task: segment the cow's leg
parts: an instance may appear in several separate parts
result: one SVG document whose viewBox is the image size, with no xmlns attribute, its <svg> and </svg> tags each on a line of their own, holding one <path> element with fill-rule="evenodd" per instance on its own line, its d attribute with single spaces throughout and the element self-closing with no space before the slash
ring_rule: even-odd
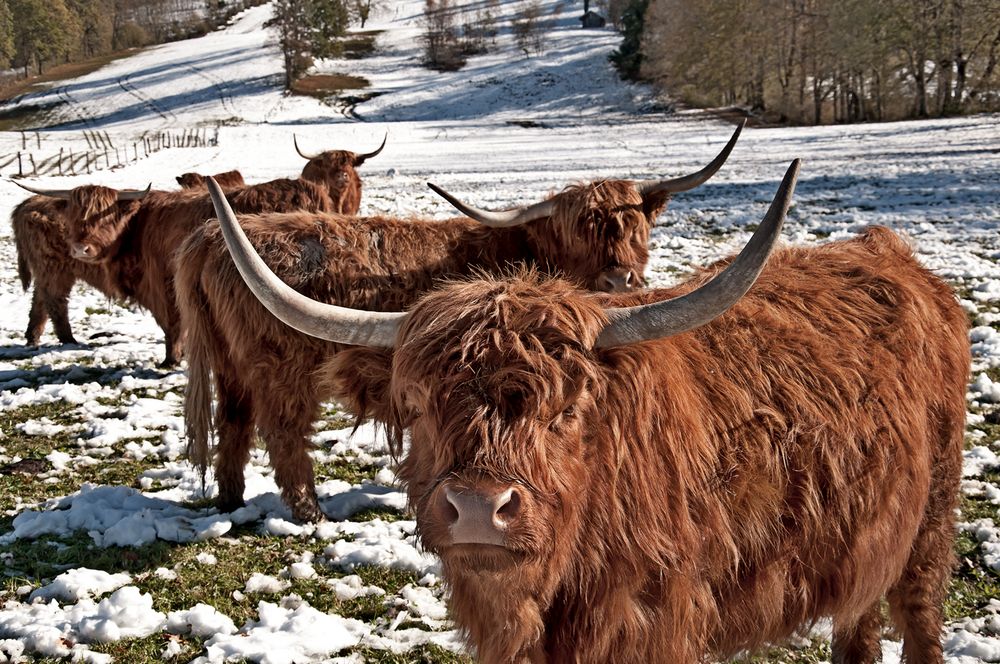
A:
<svg viewBox="0 0 1000 664">
<path fill-rule="evenodd" d="M 260 408 L 258 416 L 260 433 L 266 444 L 271 464 L 275 472 L 275 480 L 282 492 L 283 499 L 297 520 L 308 522 L 323 521 L 324 516 L 319 506 L 316 493 L 312 461 L 307 452 L 311 445 L 309 438 L 312 423 L 318 415 L 318 403 L 314 395 L 314 390 L 301 387 L 296 393 L 284 393 L 280 402 L 271 408 Z"/>
<path fill-rule="evenodd" d="M 891 614 L 903 637 L 903 660 L 909 664 L 939 664 L 943 662 L 941 635 L 943 623 L 943 604 L 954 563 L 955 514 L 960 487 L 964 425 L 964 400 L 959 396 L 956 400 L 961 402 L 953 416 L 943 415 L 940 425 L 940 448 L 931 461 L 931 485 L 923 520 L 911 548 L 910 555 L 900 579 L 888 594 Z"/>
<path fill-rule="evenodd" d="M 882 623 L 880 611 L 880 601 L 871 606 L 854 625 L 843 625 L 835 622 L 832 644 L 832 658 L 833 664 L 872 664 L 881 660 L 881 629 Z"/>
<path fill-rule="evenodd" d="M 27 345 L 30 346 L 37 346 L 47 321 L 48 317 L 42 295 L 42 289 L 37 283 L 32 293 L 32 301 L 29 316 L 28 324 L 25 336 Z"/>
<path fill-rule="evenodd" d="M 60 342 L 64 344 L 76 344 L 77 342 L 73 335 L 68 316 L 68 300 L 75 279 L 71 277 L 67 279 L 61 278 L 36 284 L 36 293 L 41 286 L 43 302 L 50 318 L 55 332 Z"/>
<path fill-rule="evenodd" d="M 163 331 L 164 337 L 165 356 L 163 361 L 156 366 L 167 369 L 177 366 L 181 356 L 181 332 L 180 327 L 179 314 L 171 316 L 169 315 L 158 314 L 154 311 L 154 318 Z"/>
<path fill-rule="evenodd" d="M 219 489 L 217 504 L 220 510 L 228 512 L 243 506 L 245 485 L 244 469 L 248 462 L 254 438 L 254 426 L 253 399 L 241 383 L 226 371 L 216 373 L 216 428 L 218 443 L 215 458 L 215 471 Z"/>
</svg>

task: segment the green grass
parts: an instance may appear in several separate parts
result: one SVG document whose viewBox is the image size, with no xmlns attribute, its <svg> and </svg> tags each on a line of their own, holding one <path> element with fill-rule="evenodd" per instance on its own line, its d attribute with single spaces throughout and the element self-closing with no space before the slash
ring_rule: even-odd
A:
<svg viewBox="0 0 1000 664">
<path fill-rule="evenodd" d="M 367 648 L 354 651 L 361 656 L 366 663 L 371 664 L 472 664 L 473 660 L 467 656 L 456 654 L 434 645 L 423 645 L 401 654 L 395 654 L 388 651 Z"/>
<path fill-rule="evenodd" d="M 831 653 L 829 643 L 822 640 L 813 640 L 809 646 L 804 648 L 796 648 L 774 647 L 752 655 L 744 659 L 736 659 L 733 661 L 750 664 L 817 664 L 830 661 Z"/>
<path fill-rule="evenodd" d="M 346 459 L 337 459 L 327 462 L 314 464 L 317 483 L 332 479 L 338 479 L 352 484 L 359 484 L 364 479 L 373 479 L 381 468 L 374 465 L 364 465 L 353 463 Z"/>
</svg>

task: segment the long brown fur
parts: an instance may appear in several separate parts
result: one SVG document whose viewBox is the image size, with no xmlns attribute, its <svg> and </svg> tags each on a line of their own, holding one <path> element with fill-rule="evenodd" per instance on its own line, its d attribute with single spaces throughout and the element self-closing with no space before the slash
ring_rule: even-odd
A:
<svg viewBox="0 0 1000 664">
<path fill-rule="evenodd" d="M 335 356 L 322 370 L 335 395 L 362 416 L 375 416 L 387 425 L 398 455 L 404 430 L 412 436 L 398 472 L 410 496 L 424 546 L 440 555 L 450 592 L 449 610 L 483 662 L 697 662 L 724 658 L 783 640 L 822 617 L 832 616 L 834 662 L 873 663 L 881 656 L 879 600 L 885 596 L 902 637 L 905 662 L 941 663 L 942 602 L 953 561 L 954 515 L 959 488 L 969 357 L 966 319 L 949 287 L 916 262 L 908 246 L 889 230 L 875 226 L 851 241 L 777 250 L 754 287 L 728 312 L 705 326 L 670 338 L 599 350 L 593 344 L 606 320 L 602 307 L 635 305 L 675 297 L 705 282 L 728 262 L 723 261 L 682 286 L 638 294 L 595 295 L 535 274 L 453 283 L 424 297 L 412 309 L 394 350 L 352 348 Z M 449 544 L 448 527 L 432 508 L 444 482 L 512 484 L 523 496 L 519 518 L 508 529 L 506 548 Z"/>
<path fill-rule="evenodd" d="M 82 280 L 113 298 L 135 295 L 137 288 L 126 288 L 112 276 L 110 281 L 104 266 L 74 259 L 69 252 L 69 226 L 74 225 L 77 238 L 88 239 L 81 229 L 105 236 L 100 242 L 113 243 L 116 233 L 124 228 L 128 218 L 122 206 L 112 206 L 107 198 L 80 187 L 74 215 L 86 209 L 90 219 L 76 218 L 72 224 L 66 216 L 68 202 L 44 196 L 32 196 L 17 206 L 11 216 L 18 256 L 18 273 L 25 291 L 35 281 L 26 339 L 28 345 L 37 345 L 47 319 L 51 318 L 56 333 L 61 343 L 76 343 L 68 317 L 68 298 L 75 280 Z M 350 151 L 326 151 L 307 162 L 300 180 L 283 179 L 257 185 L 258 201 L 241 209 L 247 212 L 302 209 L 356 214 L 360 203 L 361 182 L 354 168 L 365 161 Z M 153 289 L 143 291 L 157 307 L 158 321 L 168 338 L 165 365 L 171 365 L 179 359 L 180 341 L 177 337 L 176 311 L 172 294 L 162 296 Z M 224 189 L 236 189 L 245 185 L 240 171 L 234 170 L 213 175 Z M 176 178 L 184 188 L 205 188 L 204 176 L 189 172 Z M 267 202 L 268 195 L 285 202 L 272 205 Z M 209 203 L 204 220 L 215 215 Z M 92 202 L 83 199 L 88 195 L 97 196 Z M 174 245 L 163 249 L 168 253 L 176 249 Z M 269 189 L 274 189 L 273 195 L 264 194 Z"/>
<path fill-rule="evenodd" d="M 179 360 L 183 342 L 180 317 L 174 292 L 174 269 L 173 254 L 189 233 L 214 215 L 214 208 L 206 191 L 152 191 L 142 201 L 115 203 L 116 190 L 95 186 L 75 188 L 65 214 L 67 220 L 69 243 L 93 247 L 93 264 L 103 266 L 110 285 L 117 292 L 149 310 L 164 331 L 166 351 L 163 366 L 173 366 Z M 326 192 L 311 182 L 299 180 L 278 180 L 233 191 L 229 194 L 233 208 L 245 211 L 263 211 L 289 209 L 331 210 L 332 204 Z"/>
<path fill-rule="evenodd" d="M 349 218 L 333 215 L 286 214 L 240 217 L 240 223 L 266 262 L 290 286 L 315 299 L 351 307 L 379 310 L 403 310 L 441 278 L 524 263 L 564 275 L 591 289 L 605 270 L 624 267 L 641 276 L 648 257 L 647 242 L 651 226 L 668 201 L 662 194 L 642 199 L 630 182 L 605 181 L 572 187 L 556 196 L 556 214 L 520 227 L 493 230 L 465 218 L 442 221 L 380 217 Z M 216 465 L 220 507 L 231 510 L 243 504 L 243 467 L 248 460 L 255 426 L 266 442 L 284 498 L 298 520 L 322 519 L 315 492 L 312 466 L 307 453 L 312 422 L 318 417 L 322 393 L 310 374 L 339 348 L 301 334 L 276 321 L 246 288 L 229 255 L 215 221 L 193 233 L 178 254 L 178 298 L 185 329 L 190 330 L 190 381 L 185 406 L 189 453 L 195 462 L 210 459 L 211 408 L 208 366 L 215 377 L 217 442 Z"/>
<path fill-rule="evenodd" d="M 73 260 L 69 254 L 63 217 L 67 202 L 37 195 L 30 197 L 15 207 L 11 215 L 11 221 L 17 254 L 19 276 L 25 292 L 34 283 L 28 326 L 25 334 L 27 345 L 38 345 L 47 320 L 51 319 L 55 333 L 61 343 L 77 343 L 71 328 L 68 312 L 68 298 L 76 280 L 82 280 L 112 297 L 119 295 L 107 284 L 103 268 Z"/>
<path fill-rule="evenodd" d="M 232 189 L 244 187 L 246 184 L 242 175 L 239 170 L 232 170 L 215 174 L 211 176 L 219 185 L 222 189 Z M 176 177 L 178 184 L 184 189 L 207 189 L 207 176 L 193 172 L 189 172 Z"/>
</svg>

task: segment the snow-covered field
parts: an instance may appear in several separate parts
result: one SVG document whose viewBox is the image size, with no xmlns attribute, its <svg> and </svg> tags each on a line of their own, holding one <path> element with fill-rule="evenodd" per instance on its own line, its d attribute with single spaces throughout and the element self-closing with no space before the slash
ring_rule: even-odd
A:
<svg viewBox="0 0 1000 664">
<path fill-rule="evenodd" d="M 0 590 L 0 659 L 76 657 L 83 661 L 240 660 L 259 662 L 356 661 L 457 661 L 462 646 L 447 620 L 437 561 L 419 548 L 381 435 L 369 424 L 350 436 L 349 422 L 333 403 L 314 434 L 318 491 L 330 522 L 306 527 L 289 521 L 262 450 L 247 469 L 247 508 L 220 515 L 207 504 L 197 474 L 183 458 L 183 371 L 161 373 L 162 335 L 150 316 L 78 286 L 69 305 L 73 327 L 86 346 L 23 347 L 29 300 L 18 282 L 9 224 L 0 231 L 0 505 L 0 553 L 6 576 Z M 543 54 L 525 58 L 503 26 L 495 53 L 471 59 L 461 72 L 442 74 L 419 67 L 419 0 L 393 2 L 365 28 L 381 30 L 374 57 L 320 62 L 317 70 L 365 76 L 379 95 L 351 109 L 279 94 L 280 60 L 271 35 L 263 27 L 269 7 L 249 9 L 227 29 L 200 39 L 159 46 L 20 102 L 45 103 L 48 95 L 73 102 L 56 110 L 67 127 L 43 136 L 44 144 L 80 144 L 82 128 L 106 130 L 114 139 L 221 123 L 218 147 L 164 150 L 123 169 L 36 182 L 61 188 L 94 181 L 113 186 L 173 187 L 175 174 L 240 169 L 250 182 L 297 174 L 303 163 L 292 147 L 293 133 L 307 152 L 336 147 L 369 152 L 388 131 L 386 151 L 364 166 L 362 211 L 449 216 L 452 210 L 423 185 L 430 179 L 483 208 L 530 202 L 577 180 L 678 175 L 707 163 L 730 135 L 733 127 L 699 113 L 654 114 L 650 90 L 618 82 L 605 57 L 619 40 L 612 31 L 581 31 L 572 3 L 543 2 L 552 17 Z M 1000 513 L 1000 427 L 983 419 L 1000 408 L 1000 116 L 979 116 L 930 122 L 746 131 L 726 166 L 709 184 L 674 199 L 653 233 L 648 282 L 663 285 L 741 245 L 761 216 L 790 160 L 804 159 L 795 207 L 784 232 L 789 242 L 814 243 L 848 236 L 869 223 L 885 224 L 912 236 L 925 263 L 956 286 L 974 325 L 970 338 L 974 357 L 960 559 L 949 603 L 945 640 L 949 662 L 1000 661 L 1000 600 Z M 801 650 L 776 650 L 767 661 L 823 661 L 818 638 Z M 2 180 L 0 214 L 6 217 L 25 192 Z M 899 661 L 899 646 L 887 632 L 884 661 Z M 0 154 L 18 149 L 19 135 L 0 135 Z M 522 3 L 501 2 L 502 22 Z"/>
</svg>

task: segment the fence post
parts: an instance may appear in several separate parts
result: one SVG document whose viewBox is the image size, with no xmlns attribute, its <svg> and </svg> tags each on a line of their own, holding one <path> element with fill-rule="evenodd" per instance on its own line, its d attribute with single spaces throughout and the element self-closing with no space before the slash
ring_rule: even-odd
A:
<svg viewBox="0 0 1000 664">
<path fill-rule="evenodd" d="M 35 133 L 36 135 L 36 140 L 37 148 L 40 149 L 41 147 L 41 140 L 40 133 L 36 131 Z"/>
<path fill-rule="evenodd" d="M 57 164 L 58 172 L 59 176 L 63 175 L 62 163 L 63 157 L 63 148 L 61 147 L 59 152 L 59 156 Z"/>
<path fill-rule="evenodd" d="M 19 150 L 17 154 L 18 168 L 18 176 L 23 177 L 22 155 Z"/>
<path fill-rule="evenodd" d="M 73 153 L 71 148 L 70 150 L 69 155 L 69 169 L 72 175 L 76 175 L 74 159 Z"/>
<path fill-rule="evenodd" d="M 21 131 L 22 145 L 22 150 L 26 150 L 26 133 L 23 131 Z"/>
<path fill-rule="evenodd" d="M 32 171 L 34 176 L 37 177 L 38 173 L 37 172 L 37 166 L 33 157 L 33 153 L 29 153 L 28 156 L 32 166 Z"/>
</svg>

